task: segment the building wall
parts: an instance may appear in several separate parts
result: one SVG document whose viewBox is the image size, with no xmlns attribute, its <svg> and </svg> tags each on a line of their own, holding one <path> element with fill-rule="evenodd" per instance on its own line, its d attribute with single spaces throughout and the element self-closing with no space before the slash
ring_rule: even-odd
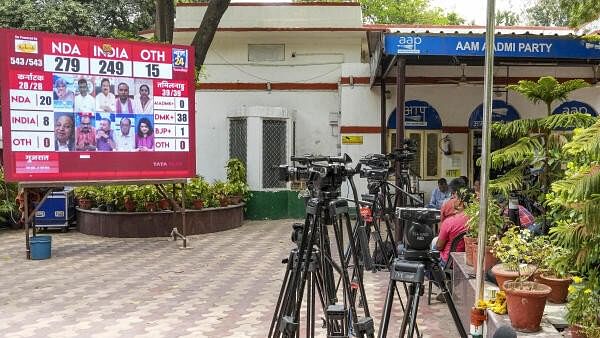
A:
<svg viewBox="0 0 600 338">
<path fill-rule="evenodd" d="M 229 157 L 228 138 L 228 114 L 239 110 L 242 105 L 251 106 L 259 106 L 282 107 L 294 112 L 296 127 L 296 154 L 335 154 L 339 152 L 338 145 L 339 135 L 337 127 L 329 126 L 329 112 L 340 112 L 338 91 L 274 91 L 270 92 L 266 91 L 197 91 L 196 99 L 198 103 L 197 108 L 196 128 L 197 132 L 197 172 L 209 180 L 224 179 L 226 172 L 224 166 Z"/>
</svg>

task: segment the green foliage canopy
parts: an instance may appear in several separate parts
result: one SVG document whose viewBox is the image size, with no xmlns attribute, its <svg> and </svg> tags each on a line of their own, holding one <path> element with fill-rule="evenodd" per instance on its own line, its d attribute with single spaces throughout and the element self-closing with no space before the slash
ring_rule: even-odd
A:
<svg viewBox="0 0 600 338">
<path fill-rule="evenodd" d="M 435 7 L 430 7 L 430 0 L 360 0 L 363 15 L 363 19 L 366 23 L 389 24 L 425 24 L 448 25 L 458 25 L 464 23 L 464 19 L 460 17 L 457 13 L 445 13 L 441 8 Z"/>
<path fill-rule="evenodd" d="M 0 1 L 0 27 L 12 28 L 70 34 L 93 36 L 129 38 L 136 36 L 139 31 L 149 28 L 153 24 L 155 8 L 153 0 L 107 0 L 103 1 L 49 0 L 23 0 L 19 1 Z"/>
</svg>

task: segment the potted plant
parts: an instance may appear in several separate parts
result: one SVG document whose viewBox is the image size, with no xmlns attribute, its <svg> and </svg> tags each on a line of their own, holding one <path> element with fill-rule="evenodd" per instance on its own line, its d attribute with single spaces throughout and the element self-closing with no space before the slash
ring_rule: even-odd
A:
<svg viewBox="0 0 600 338">
<path fill-rule="evenodd" d="M 594 275 L 589 280 L 585 280 L 579 277 L 573 277 L 574 283 L 569 287 L 566 319 L 570 326 L 570 331 L 573 338 L 600 337 L 600 293 L 599 295 L 600 283 L 598 277 Z"/>
<path fill-rule="evenodd" d="M 572 281 L 570 274 L 570 266 L 567 257 L 570 256 L 569 250 L 556 245 L 548 245 L 545 251 L 545 255 L 540 266 L 540 273 L 534 281 L 547 285 L 553 290 L 548 296 L 548 301 L 555 303 L 566 303 L 568 292 L 568 288 Z"/>
<path fill-rule="evenodd" d="M 228 205 L 229 205 L 229 196 L 227 195 L 227 191 L 228 189 L 226 183 L 222 181 L 218 180 L 217 180 L 212 184 L 212 189 L 215 199 L 219 202 L 219 206 L 224 207 Z"/>
<path fill-rule="evenodd" d="M 491 245 L 496 237 L 500 233 L 504 226 L 509 221 L 502 214 L 499 205 L 491 197 L 488 201 L 488 209 L 486 225 L 486 231 L 488 238 L 485 250 L 484 271 L 488 270 L 496 264 L 497 260 L 492 251 Z M 467 225 L 467 236 L 465 236 L 465 248 L 467 259 L 467 264 L 474 266 L 475 271 L 477 268 L 477 259 L 478 246 L 477 242 L 480 213 L 480 200 L 468 205 L 464 212 L 469 218 Z"/>
<path fill-rule="evenodd" d="M 77 199 L 79 208 L 89 210 L 93 206 L 97 193 L 97 188 L 93 186 L 81 186 L 74 188 L 74 194 Z"/>
<path fill-rule="evenodd" d="M 227 161 L 226 167 L 227 177 L 227 181 L 232 182 L 241 182 L 246 183 L 246 169 L 244 163 L 240 160 L 236 158 L 233 158 Z"/>
<path fill-rule="evenodd" d="M 230 198 L 230 202 L 233 204 L 240 204 L 244 200 L 249 193 L 249 189 L 247 184 L 243 182 L 237 181 L 239 182 L 230 182 L 226 183 L 225 189 L 226 193 Z"/>
<path fill-rule="evenodd" d="M 546 239 L 541 236 L 533 238 L 529 230 L 512 227 L 502 237 L 494 242 L 494 250 L 498 258 L 502 263 L 495 266 L 492 270 L 496 277 L 499 286 L 506 294 L 508 312 L 512 327 L 523 332 L 536 332 L 540 330 L 540 324 L 545 306 L 547 295 L 551 292 L 551 288 L 546 285 L 528 280 L 536 271 L 545 254 L 547 243 Z M 505 272 L 511 272 L 515 280 L 510 280 L 510 276 L 506 276 Z"/>
<path fill-rule="evenodd" d="M 136 201 L 139 209 L 152 212 L 157 210 L 156 200 L 157 201 L 159 196 L 155 187 L 151 185 L 143 185 L 145 186 L 140 186 L 136 193 Z"/>
<path fill-rule="evenodd" d="M 186 199 L 191 201 L 194 209 L 201 209 L 205 207 L 207 203 L 206 204 L 207 197 L 210 187 L 209 183 L 204 180 L 200 175 L 199 177 L 195 177 L 190 180 L 189 181 L 186 187 Z"/>
<path fill-rule="evenodd" d="M 134 186 L 128 185 L 123 187 L 121 191 L 121 192 L 123 204 L 123 208 L 128 212 L 132 212 L 136 210 L 136 197 L 137 186 Z"/>
</svg>

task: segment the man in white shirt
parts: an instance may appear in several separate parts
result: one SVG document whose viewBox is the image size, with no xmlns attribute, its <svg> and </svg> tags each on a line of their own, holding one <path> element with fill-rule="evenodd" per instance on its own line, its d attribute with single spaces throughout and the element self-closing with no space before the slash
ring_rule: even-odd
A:
<svg viewBox="0 0 600 338">
<path fill-rule="evenodd" d="M 103 78 L 101 82 L 101 92 L 96 95 L 96 112 L 102 112 L 111 113 L 115 112 L 115 98 L 114 94 L 110 92 L 110 82 L 107 78 Z"/>
<path fill-rule="evenodd" d="M 123 113 L 124 114 L 134 114 L 133 106 L 133 102 L 129 95 L 129 85 L 123 82 L 118 84 L 118 97 L 115 104 L 116 108 L 116 113 L 119 114 Z"/>
<path fill-rule="evenodd" d="M 79 93 L 74 99 L 74 112 L 94 112 L 95 108 L 95 101 L 93 97 L 88 93 L 88 84 L 86 79 L 79 79 L 78 83 Z"/>
<path fill-rule="evenodd" d="M 131 133 L 131 120 L 125 117 L 121 119 L 119 125 L 121 130 L 115 135 L 116 151 L 133 151 L 135 147 L 135 138 L 134 133 Z"/>
</svg>

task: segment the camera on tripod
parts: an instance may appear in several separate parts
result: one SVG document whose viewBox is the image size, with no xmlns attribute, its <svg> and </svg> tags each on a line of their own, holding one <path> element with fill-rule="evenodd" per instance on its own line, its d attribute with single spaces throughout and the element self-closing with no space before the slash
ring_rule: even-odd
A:
<svg viewBox="0 0 600 338">
<path fill-rule="evenodd" d="M 370 154 L 365 156 L 359 160 L 360 167 L 359 174 L 361 178 L 366 178 L 369 180 L 382 181 L 387 179 L 390 169 L 390 164 L 389 160 L 385 155 L 379 154 Z"/>
<path fill-rule="evenodd" d="M 388 159 L 398 161 L 401 163 L 407 164 L 416 160 L 417 144 L 415 140 L 409 139 L 405 139 L 402 143 L 399 148 L 393 150 L 388 156 Z"/>
<path fill-rule="evenodd" d="M 354 175 L 355 170 L 346 166 L 353 161 L 346 153 L 342 156 L 336 157 L 313 156 L 291 157 L 291 161 L 300 163 L 296 166 L 284 165 L 279 166 L 278 176 L 281 181 L 292 181 L 294 180 L 307 182 L 307 186 L 313 195 L 320 194 L 326 198 L 335 198 L 339 196 L 341 185 L 347 177 Z"/>
<path fill-rule="evenodd" d="M 431 226 L 439 222 L 440 218 L 440 211 L 436 209 L 428 208 L 402 207 L 396 207 L 396 214 L 397 218 L 404 222 L 403 241 L 406 250 L 405 255 L 407 260 L 411 257 L 416 258 L 423 256 L 419 252 L 427 253 L 430 249 L 432 240 L 435 236 Z"/>
</svg>

